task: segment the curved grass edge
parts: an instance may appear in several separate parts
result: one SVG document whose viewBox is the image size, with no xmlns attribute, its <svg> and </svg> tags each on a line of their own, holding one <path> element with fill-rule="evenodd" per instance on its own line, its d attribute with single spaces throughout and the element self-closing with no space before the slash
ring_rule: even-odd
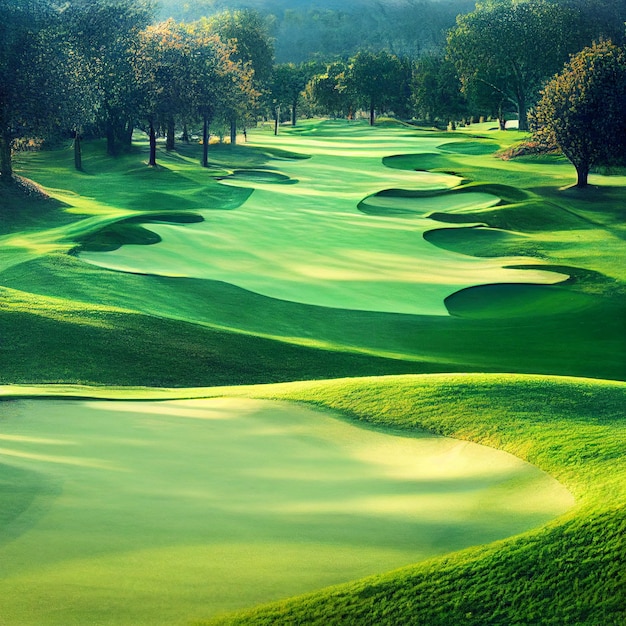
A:
<svg viewBox="0 0 626 626">
<path fill-rule="evenodd" d="M 119 398 L 135 400 L 241 396 L 303 402 L 341 412 L 348 418 L 373 427 L 407 431 L 420 429 L 505 450 L 551 474 L 573 493 L 578 503 L 570 511 L 546 525 L 513 538 L 457 552 L 398 570 L 197 624 L 451 624 L 582 624 L 610 626 L 623 623 L 626 616 L 622 590 L 626 559 L 626 495 L 623 486 L 626 476 L 626 437 L 623 409 L 626 404 L 626 382 L 552 376 L 501 374 L 434 374 L 340 379 L 254 386 L 171 389 L 7 385 L 0 387 L 0 399 L 32 397 Z"/>
<path fill-rule="evenodd" d="M 343 412 L 347 416 L 372 425 L 406 430 L 420 428 L 506 450 L 546 471 L 566 485 L 578 499 L 574 509 L 545 526 L 511 539 L 473 548 L 388 573 L 213 620 L 201 624 L 476 624 L 622 624 L 626 615 L 622 585 L 626 562 L 626 497 L 623 486 L 626 475 L 626 440 L 623 421 L 623 407 L 626 403 L 626 383 L 544 376 L 493 375 L 441 375 L 338 380 L 279 391 L 281 399 L 309 402 Z"/>
</svg>

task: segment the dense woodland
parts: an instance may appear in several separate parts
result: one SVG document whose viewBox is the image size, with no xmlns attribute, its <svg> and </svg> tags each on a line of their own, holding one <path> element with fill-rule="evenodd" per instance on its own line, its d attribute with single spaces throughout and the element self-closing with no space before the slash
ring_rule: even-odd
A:
<svg viewBox="0 0 626 626">
<path fill-rule="evenodd" d="M 358 2 L 345 7 L 332 2 L 306 3 L 258 2 L 235 10 L 216 0 L 196 0 L 185 3 L 145 0 L 73 0 L 60 4 L 52 0 L 0 1 L 0 131 L 1 181 L 12 181 L 11 153 L 15 150 L 65 138 L 74 138 L 76 168 L 81 169 L 80 141 L 84 137 L 106 137 L 108 154 L 115 155 L 130 147 L 133 129 L 143 129 L 151 139 L 150 166 L 156 165 L 157 136 L 166 137 L 166 149 L 173 150 L 177 139 L 197 138 L 204 146 L 202 165 L 206 166 L 212 131 L 236 143 L 238 133 L 262 119 L 274 119 L 276 133 L 281 122 L 297 123 L 298 116 L 367 116 L 372 125 L 380 113 L 431 125 L 452 126 L 481 118 L 498 120 L 503 129 L 508 119 L 518 119 L 520 130 L 529 130 L 529 113 L 542 96 L 542 88 L 574 55 L 596 42 L 622 49 L 625 36 L 626 0 L 488 0 L 482 3 L 441 0 L 407 0 L 403 2 Z M 623 156 L 623 54 L 611 52 L 616 71 L 606 70 L 603 80 L 592 80 L 594 93 L 576 88 L 573 96 L 586 101 L 577 133 L 586 131 L 590 120 L 603 120 L 602 141 L 609 140 L 610 149 L 569 155 L 566 144 L 577 142 L 546 129 L 554 119 L 547 102 L 534 118 L 537 149 L 561 148 L 574 164 L 582 160 L 578 181 L 583 187 L 589 166 Z M 588 62 L 585 71 L 592 72 L 597 64 Z"/>
</svg>

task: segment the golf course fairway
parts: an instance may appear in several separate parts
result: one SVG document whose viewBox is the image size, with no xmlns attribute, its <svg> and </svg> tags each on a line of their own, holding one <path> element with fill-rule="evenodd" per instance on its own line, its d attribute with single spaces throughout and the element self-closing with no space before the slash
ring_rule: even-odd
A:
<svg viewBox="0 0 626 626">
<path fill-rule="evenodd" d="M 239 208 L 228 211 L 202 210 L 203 221 L 195 224 L 150 224 L 148 228 L 158 236 L 159 243 L 149 246 L 123 246 L 111 252 L 81 252 L 80 259 L 106 268 L 135 273 L 222 281 L 275 299 L 333 308 L 427 315 L 448 315 L 443 300 L 456 291 L 479 284 L 523 282 L 545 284 L 561 283 L 568 276 L 538 269 L 510 269 L 528 261 L 521 257 L 479 258 L 439 249 L 423 238 L 424 232 L 433 228 L 429 215 L 437 210 L 473 212 L 498 204 L 501 198 L 484 192 L 431 195 L 434 191 L 444 192 L 460 183 L 460 178 L 449 174 L 409 171 L 385 167 L 383 159 L 405 149 L 433 150 L 442 139 L 421 137 L 417 143 L 414 133 L 393 131 L 374 134 L 336 124 L 335 137 L 307 135 L 298 132 L 277 137 L 252 137 L 249 147 L 263 150 L 269 147 L 310 157 L 280 160 L 274 179 L 261 169 L 246 177 L 236 174 L 224 177 L 221 184 L 254 190 Z M 424 197 L 412 197 L 413 212 L 406 211 L 406 198 L 393 198 L 395 209 L 405 209 L 405 214 L 383 213 L 374 216 L 356 208 L 381 204 L 367 197 L 388 189 L 424 192 Z"/>
<path fill-rule="evenodd" d="M 5 409 L 0 442 L 4 474 L 16 477 L 2 526 L 2 536 L 13 539 L 0 547 L 3 618 L 9 624 L 182 624 L 189 619 L 258 604 L 404 565 L 471 545 L 486 543 L 528 530 L 564 512 L 573 505 L 573 496 L 553 478 L 507 453 L 418 431 L 409 436 L 371 430 L 337 419 L 333 414 L 295 404 L 239 397 L 155 402 L 43 400 L 14 401 Z"/>
<path fill-rule="evenodd" d="M 0 626 L 185 624 L 302 625 L 623 626 L 626 519 L 626 177 L 593 171 L 588 190 L 574 189 L 575 169 L 559 154 L 506 159 L 509 149 L 528 135 L 479 123 L 449 133 L 380 119 L 372 129 L 364 121 L 304 120 L 274 136 L 268 125 L 249 130 L 248 143 L 209 145 L 209 167 L 201 168 L 202 145 L 180 142 L 173 151 L 158 145 L 156 167 L 147 167 L 148 141 L 137 132 L 131 150 L 111 159 L 100 140 L 83 142 L 83 171 L 74 171 L 71 145 L 15 155 L 15 173 L 31 182 L 0 189 Z"/>
</svg>

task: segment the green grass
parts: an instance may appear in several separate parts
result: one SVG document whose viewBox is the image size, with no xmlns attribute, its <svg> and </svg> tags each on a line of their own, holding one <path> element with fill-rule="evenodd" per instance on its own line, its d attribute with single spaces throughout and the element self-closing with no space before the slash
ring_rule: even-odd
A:
<svg viewBox="0 0 626 626">
<path fill-rule="evenodd" d="M 303 406 L 240 397 L 162 402 L 24 401 L 6 403 L 10 419 L 2 425 L 0 449 L 4 461 L 2 497 L 8 489 L 9 498 L 0 533 L 14 538 L 0 547 L 3 619 L 12 624 L 81 624 L 96 620 L 102 624 L 182 624 L 194 617 L 236 609 L 396 567 L 478 543 L 486 543 L 533 528 L 570 509 L 574 499 L 559 483 L 530 465 L 492 449 L 417 432 L 411 437 L 359 427 Z M 273 391 L 251 388 L 250 395 Z"/>
<path fill-rule="evenodd" d="M 251 134 L 248 146 L 211 146 L 211 168 L 199 168 L 200 146 L 181 145 L 175 153 L 159 152 L 159 168 L 146 168 L 146 143 L 117 159 L 106 158 L 100 142 L 85 145 L 85 173 L 73 172 L 70 148 L 18 156 L 16 169 L 47 192 L 0 190 L 0 385 L 0 397 L 71 396 L 152 400 L 230 395 L 313 403 L 389 432 L 424 429 L 508 451 L 553 475 L 576 495 L 577 507 L 554 522 L 516 537 L 225 619 L 226 623 L 483 624 L 576 624 L 612 626 L 626 620 L 623 596 L 625 561 L 623 382 L 626 378 L 625 234 L 626 178 L 594 173 L 588 191 L 574 190 L 575 171 L 559 156 L 504 161 L 493 155 L 524 137 L 516 131 L 499 132 L 480 124 L 448 134 L 386 123 L 373 129 L 364 124 L 308 121 L 275 137 L 265 128 Z M 71 589 L 72 605 L 63 615 L 82 625 L 88 619 L 119 618 L 131 605 L 107 590 L 117 580 L 115 560 L 105 555 L 99 563 L 82 558 L 67 568 L 45 570 L 51 585 L 36 598 L 47 608 Z M 63 496 L 62 481 L 45 472 L 35 472 L 25 456 L 0 471 L 0 519 L 11 547 L 34 531 Z M 152 554 L 140 550 L 134 565 L 155 574 L 146 588 L 137 583 L 131 623 L 139 623 L 162 563 L 179 562 L 173 577 L 184 588 L 206 550 L 178 545 Z M 96 579 L 102 573 L 102 615 L 82 603 L 79 582 Z M 265 563 L 280 552 L 280 569 L 305 559 L 289 548 L 269 544 L 258 560 Z M 16 589 L 36 587 L 41 571 L 13 582 L 11 611 L 29 597 Z M 274 595 L 248 596 L 247 605 L 331 583 L 313 579 Z M 441 375 L 319 382 L 312 379 L 434 372 Z M 198 619 L 211 616 L 194 586 L 186 597 Z M 1 402 L 0 428 L 19 428 L 8 399 Z M 321 541 L 310 574 L 323 573 L 329 545 Z M 236 550 L 229 557 L 244 571 L 243 553 Z M 247 384 L 310 380 L 260 388 Z M 334 581 L 395 566 L 382 565 Z M 36 438 L 45 427 L 38 423 L 29 435 Z"/>
<path fill-rule="evenodd" d="M 423 624 L 442 626 L 452 623 L 468 625 L 501 624 L 580 624 L 616 626 L 626 619 L 623 591 L 626 562 L 626 501 L 623 487 L 626 476 L 626 436 L 623 417 L 626 389 L 623 383 L 532 377 L 466 375 L 444 376 L 339 382 L 288 391 L 279 396 L 344 411 L 358 420 L 382 426 L 406 429 L 423 428 L 457 438 L 475 441 L 512 452 L 555 476 L 578 497 L 578 507 L 552 524 L 510 540 L 467 550 L 411 567 L 207 623 L 216 624 Z"/>
<path fill-rule="evenodd" d="M 397 435 L 428 431 L 501 449 L 527 461 L 558 479 L 577 498 L 576 506 L 552 522 L 537 529 L 481 547 L 467 549 L 384 574 L 208 622 L 224 624 L 393 624 L 404 623 L 449 624 L 451 620 L 464 624 L 621 624 L 626 615 L 623 602 L 623 572 L 626 565 L 625 438 L 623 414 L 626 384 L 618 382 L 538 376 L 444 374 L 418 377 L 395 377 L 290 383 L 279 385 L 186 390 L 79 388 L 3 388 L 0 392 L 5 397 L 45 397 L 57 392 L 63 396 L 126 398 L 126 403 L 95 404 L 101 414 L 96 432 L 91 421 L 72 421 L 65 403 L 50 408 L 63 414 L 43 427 L 30 407 L 33 434 L 51 442 L 78 438 L 82 447 L 58 448 L 44 442 L 9 443 L 15 448 L 37 452 L 42 445 L 47 453 L 66 454 L 107 465 L 99 480 L 125 480 L 112 470 L 135 462 L 148 464 L 147 438 L 136 439 L 144 432 L 168 440 L 161 455 L 163 464 L 176 447 L 188 454 L 203 453 L 203 420 L 191 419 L 195 406 L 171 402 L 175 398 L 211 397 L 254 398 L 308 403 L 325 410 L 339 411 L 356 423 Z M 112 578 L 115 565 L 107 543 L 95 557 L 95 567 L 79 559 L 30 575 L 51 577 L 47 594 L 60 594 L 76 576 Z M 124 609 L 114 600 L 109 614 L 119 623 L 140 623 L 141 615 L 125 618 L 136 604 L 129 600 Z M 64 623 L 79 623 L 86 614 L 84 599 L 74 595 Z M 194 569 L 194 559 L 183 550 L 163 552 L 161 557 Z M 322 535 L 310 567 L 315 572 L 327 547 L 338 548 L 329 536 Z M 128 403 L 131 398 L 171 400 L 150 417 L 151 405 Z M 147 411 L 146 420 L 129 429 L 123 412 Z M 138 550 L 130 563 L 138 568 L 159 553 Z M 342 439 L 334 427 L 328 432 L 325 425 L 318 436 L 337 442 Z M 27 604 L 26 598 L 16 598 L 9 604 L 12 610 Z M 194 430 L 194 437 L 173 435 L 177 428 Z M 250 459 L 263 453 L 251 439 Z M 134 587 L 135 598 L 146 597 L 138 580 Z M 170 584 L 178 584 L 189 572 L 184 568 Z M 7 586 L 27 582 L 27 578 L 8 578 Z M 164 433 L 155 426 L 164 420 L 172 420 Z M 69 559 L 90 543 L 75 545 Z M 162 471 L 186 472 L 187 464 Z M 223 410 L 240 400 L 221 400 Z M 141 443 L 138 451 L 128 454 L 126 448 Z M 385 465 L 398 454 L 384 453 Z M 453 471 L 454 465 L 442 462 L 443 471 Z M 202 558 L 211 556 L 203 548 L 195 556 Z M 124 541 L 124 537 L 108 536 L 107 541 Z M 273 455 L 262 463 L 280 463 Z M 234 565 L 240 564 L 236 549 L 232 557 Z M 14 412 L 31 406 L 16 403 Z M 119 419 L 105 417 L 118 409 Z M 95 594 L 107 593 L 109 582 Z M 368 452 L 364 457 L 372 461 L 377 455 Z M 83 512 L 77 522 L 94 512 Z M 45 553 L 54 561 L 54 549 Z M 71 489 L 83 488 L 73 480 Z M 390 535 L 378 532 L 379 541 Z M 80 470 L 92 476 L 95 469 Z M 22 436 L 27 431 L 14 424 Z M 243 580 L 249 571 L 243 564 Z M 270 557 L 259 553 L 261 562 Z M 281 567 L 294 567 L 287 560 Z"/>
<path fill-rule="evenodd" d="M 500 371 L 573 375 L 623 379 L 626 375 L 626 353 L 624 297 L 623 187 L 610 186 L 612 178 L 596 177 L 604 185 L 583 195 L 571 190 L 556 191 L 551 181 L 568 182 L 573 169 L 562 161 L 536 170 L 525 163 L 503 162 L 488 154 L 438 153 L 446 168 L 477 179 L 449 191 L 441 190 L 463 178 L 420 176 L 379 166 L 380 162 L 411 169 L 413 156 L 384 157 L 450 143 L 481 143 L 470 133 L 432 133 L 329 122 L 305 124 L 276 138 L 260 131 L 253 145 L 211 147 L 214 168 L 207 171 L 197 166 L 198 146 L 181 146 L 180 153 L 162 153 L 158 170 L 145 168 L 143 146 L 114 162 L 103 157 L 100 143 L 86 147 L 86 174 L 71 172 L 71 150 L 22 156 L 22 169 L 42 184 L 67 188 L 48 191 L 69 204 L 66 209 L 52 209 L 43 230 L 35 231 L 29 210 L 25 211 L 22 231 L 14 216 L 13 233 L 2 238 L 0 284 L 15 290 L 77 302 L 124 309 L 115 322 L 140 347 L 141 326 L 156 328 L 170 320 L 191 332 L 201 324 L 200 359 L 210 350 L 218 363 L 232 362 L 234 367 L 196 367 L 178 350 L 160 376 L 151 376 L 152 384 L 214 384 L 294 380 L 298 373 L 282 374 L 285 351 L 304 361 L 317 358 L 317 368 L 303 368 L 301 377 L 447 371 Z M 36 325 L 32 342 L 2 345 L 3 361 L 25 364 L 21 371 L 1 368 L 3 382 L 67 381 L 137 384 L 137 372 L 129 364 L 118 368 L 120 350 L 103 338 L 90 361 L 100 361 L 101 376 L 74 357 L 71 337 L 81 315 L 75 312 L 72 324 L 60 325 L 51 317 Z M 64 253 L 81 245 L 106 265 L 126 254 L 133 271 L 172 274 L 165 276 L 113 272 L 86 265 Z M 1 314 L 4 333 L 22 333 L 26 319 L 6 300 Z M 382 200 L 393 215 L 363 215 L 357 207 Z M 513 141 L 517 134 L 494 132 L 486 143 Z M 256 178 L 259 171 L 266 178 L 286 176 L 297 184 L 268 183 Z M 414 218 L 412 204 L 422 202 L 432 219 Z M 137 210 L 149 183 L 151 191 L 149 212 Z M 573 276 L 567 283 L 542 287 L 515 283 L 558 282 Z M 353 370 L 356 354 L 374 358 Z M 174 208 L 176 197 L 187 201 L 185 212 Z M 510 303 L 525 300 L 527 316 Z M 231 355 L 249 342 L 241 361 Z M 529 269 L 503 269 L 503 265 L 533 267 Z M 151 357 L 143 350 L 142 368 Z M 268 349 L 256 350 L 260 338 Z M 228 173 L 239 172 L 227 185 Z"/>
</svg>

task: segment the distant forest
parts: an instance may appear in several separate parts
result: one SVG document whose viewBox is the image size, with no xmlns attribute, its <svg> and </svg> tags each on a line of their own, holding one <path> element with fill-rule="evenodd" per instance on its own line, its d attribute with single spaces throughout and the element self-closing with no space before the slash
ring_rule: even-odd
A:
<svg viewBox="0 0 626 626">
<path fill-rule="evenodd" d="M 354 0 L 350 2 L 335 0 L 203 0 L 160 0 L 160 17 L 164 19 L 172 17 L 178 21 L 193 21 L 228 9 L 251 8 L 266 16 L 271 33 L 275 40 L 275 57 L 277 63 L 297 63 L 316 59 L 347 58 L 362 50 L 379 51 L 383 49 L 402 57 L 415 58 L 425 53 L 439 51 L 445 46 L 447 31 L 454 26 L 457 15 L 474 11 L 476 0 Z"/>
</svg>

